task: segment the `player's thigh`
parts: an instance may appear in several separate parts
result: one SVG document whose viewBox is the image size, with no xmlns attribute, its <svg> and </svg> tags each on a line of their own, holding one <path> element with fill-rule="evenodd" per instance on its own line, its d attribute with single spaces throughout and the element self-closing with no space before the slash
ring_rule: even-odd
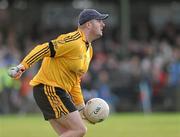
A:
<svg viewBox="0 0 180 137">
<path fill-rule="evenodd" d="M 42 112 L 44 116 L 45 120 L 54 119 L 58 119 L 62 117 L 63 116 L 67 115 L 72 112 L 76 111 L 77 109 L 71 99 L 70 95 L 65 91 L 62 89 L 55 87 L 41 84 L 39 85 L 38 85 L 33 88 L 33 92 L 35 100 L 37 104 Z"/>
<path fill-rule="evenodd" d="M 49 120 L 48 120 L 51 125 L 58 135 L 60 135 L 67 131 L 68 129 L 63 126 L 55 119 L 51 119 Z"/>
<path fill-rule="evenodd" d="M 57 119 L 50 119 L 49 121 L 54 130 L 56 131 L 58 135 L 61 135 L 66 132 L 76 133 L 77 132 L 82 133 L 86 133 L 87 131 L 87 129 L 83 121 L 82 120 L 78 111 L 76 111 L 71 113 L 70 113 L 67 115 L 61 118 Z"/>
<path fill-rule="evenodd" d="M 62 118 L 58 119 L 56 119 L 59 124 L 63 126 L 62 127 L 69 129 L 76 130 L 86 130 L 86 127 L 78 111 L 76 111 L 69 113 L 69 114 Z"/>
<path fill-rule="evenodd" d="M 57 119 L 50 119 L 49 122 L 58 135 L 60 135 L 64 133 L 64 132 L 71 131 L 75 131 L 79 132 L 77 131 L 84 132 L 84 134 L 87 130 L 86 126 L 85 125 L 80 116 L 78 111 L 74 111 L 76 112 L 73 112 L 69 114 L 64 117 Z"/>
</svg>

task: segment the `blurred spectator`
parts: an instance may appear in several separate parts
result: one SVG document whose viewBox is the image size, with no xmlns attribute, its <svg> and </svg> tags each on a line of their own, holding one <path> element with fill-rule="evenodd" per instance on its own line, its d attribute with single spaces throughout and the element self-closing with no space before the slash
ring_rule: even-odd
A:
<svg viewBox="0 0 180 137">
<path fill-rule="evenodd" d="M 173 52 L 173 56 L 172 61 L 170 64 L 169 69 L 169 84 L 172 86 L 179 86 L 180 84 L 180 49 L 178 48 L 174 48 Z"/>
<path fill-rule="evenodd" d="M 111 112 L 114 112 L 116 107 L 117 107 L 116 104 L 117 106 L 120 102 L 121 101 L 117 99 L 119 98 L 114 94 L 113 94 L 109 85 L 109 75 L 107 71 L 106 70 L 102 70 L 98 75 L 97 82 L 96 81 L 97 97 L 104 99 L 108 104 L 109 104 Z"/>
</svg>

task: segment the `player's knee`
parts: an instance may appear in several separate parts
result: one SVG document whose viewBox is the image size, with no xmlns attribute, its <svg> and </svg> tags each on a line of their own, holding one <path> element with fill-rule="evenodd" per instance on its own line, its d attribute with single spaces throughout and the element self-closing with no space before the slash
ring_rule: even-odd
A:
<svg viewBox="0 0 180 137">
<path fill-rule="evenodd" d="M 79 128 L 78 132 L 80 136 L 81 137 L 83 137 L 87 132 L 87 127 L 83 126 L 84 127 Z"/>
</svg>

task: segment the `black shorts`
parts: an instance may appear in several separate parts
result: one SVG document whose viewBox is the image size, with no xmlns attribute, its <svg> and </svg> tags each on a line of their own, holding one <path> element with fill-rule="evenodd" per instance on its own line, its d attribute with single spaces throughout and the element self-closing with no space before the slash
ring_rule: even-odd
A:
<svg viewBox="0 0 180 137">
<path fill-rule="evenodd" d="M 62 117 L 63 115 L 67 115 L 68 113 L 73 112 L 77 110 L 71 99 L 70 95 L 65 91 L 60 88 L 46 85 L 40 84 L 38 85 L 33 87 L 33 94 L 36 102 L 42 112 L 44 116 L 45 120 L 54 119 L 56 119 Z"/>
</svg>

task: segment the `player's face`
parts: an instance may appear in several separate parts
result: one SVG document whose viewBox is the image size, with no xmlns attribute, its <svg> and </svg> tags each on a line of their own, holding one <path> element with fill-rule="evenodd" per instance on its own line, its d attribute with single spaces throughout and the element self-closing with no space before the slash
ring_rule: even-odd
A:
<svg viewBox="0 0 180 137">
<path fill-rule="evenodd" d="M 91 20 L 91 25 L 92 23 L 91 28 L 91 33 L 94 37 L 94 39 L 96 39 L 102 36 L 103 34 L 103 29 L 105 26 L 104 22 L 102 21 L 104 20 L 97 20 L 93 19 L 95 20 Z"/>
</svg>

